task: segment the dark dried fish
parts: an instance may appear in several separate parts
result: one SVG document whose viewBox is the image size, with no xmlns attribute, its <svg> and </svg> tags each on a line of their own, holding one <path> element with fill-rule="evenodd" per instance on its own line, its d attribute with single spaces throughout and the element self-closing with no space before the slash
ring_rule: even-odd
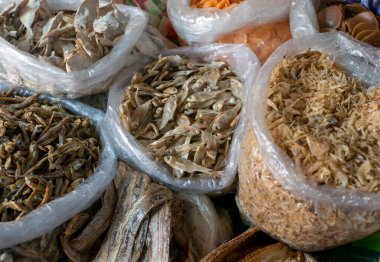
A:
<svg viewBox="0 0 380 262">
<path fill-rule="evenodd" d="M 0 222 L 16 220 L 36 208 L 72 190 L 85 179 L 91 175 L 98 164 L 101 146 L 95 133 L 95 128 L 87 118 L 70 115 L 60 106 L 52 105 L 39 99 L 38 94 L 28 97 L 22 97 L 12 93 L 3 94 L 0 97 L 0 122 L 2 134 L 0 144 Z"/>
</svg>

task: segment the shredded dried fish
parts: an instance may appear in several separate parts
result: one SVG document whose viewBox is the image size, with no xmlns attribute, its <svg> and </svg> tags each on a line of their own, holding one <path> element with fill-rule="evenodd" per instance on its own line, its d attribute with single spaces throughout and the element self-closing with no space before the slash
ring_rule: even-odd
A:
<svg viewBox="0 0 380 262">
<path fill-rule="evenodd" d="M 101 147 L 94 128 L 89 119 L 68 114 L 60 105 L 52 105 L 40 99 L 38 94 L 27 97 L 18 96 L 11 90 L 10 92 L 0 94 L 0 222 L 16 220 L 33 210 L 66 193 L 71 191 L 93 173 L 98 164 Z"/>
<path fill-rule="evenodd" d="M 297 56 L 284 59 L 273 70 L 270 82 L 267 120 L 269 131 L 275 142 L 292 158 L 296 165 L 300 167 L 307 178 L 319 184 L 325 184 L 344 188 L 355 189 L 365 192 L 377 193 L 380 189 L 380 144 L 379 126 L 380 120 L 380 91 L 378 87 L 365 88 L 363 84 L 350 77 L 334 63 L 329 55 L 311 51 Z"/>
<path fill-rule="evenodd" d="M 0 13 L 0 36 L 2 37 L 22 51 L 29 53 L 58 67 L 68 72 L 81 70 L 89 67 L 109 53 L 118 42 L 125 29 L 129 19 L 112 4 L 99 8 L 99 0 L 87 0 L 83 1 L 76 13 L 71 11 L 64 11 L 54 12 L 49 9 L 46 0 L 24 0 L 17 4 L 11 1 Z"/>
<path fill-rule="evenodd" d="M 235 128 L 237 124 L 242 106 L 242 84 L 236 75 L 231 70 L 225 62 L 200 63 L 178 56 L 164 56 L 146 66 L 144 74 L 136 73 L 133 78 L 130 86 L 125 89 L 119 109 L 119 114 L 126 129 L 134 136 L 152 153 L 156 160 L 168 165 L 173 171 L 173 175 L 179 178 L 186 176 L 208 176 L 218 178 L 225 166 L 229 145 Z"/>
</svg>

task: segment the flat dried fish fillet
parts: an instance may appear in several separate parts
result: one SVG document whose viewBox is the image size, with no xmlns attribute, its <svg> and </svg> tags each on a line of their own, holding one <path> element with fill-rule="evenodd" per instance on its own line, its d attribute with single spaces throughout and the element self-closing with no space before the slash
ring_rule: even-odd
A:
<svg viewBox="0 0 380 262">
<path fill-rule="evenodd" d="M 170 204 L 173 197 L 170 190 L 162 186 L 151 182 L 148 176 L 132 169 L 122 162 L 119 162 L 118 173 L 115 182 L 119 197 L 113 222 L 104 242 L 103 243 L 97 256 L 94 261 L 137 261 L 140 259 L 143 261 L 148 258 L 160 259 L 160 261 L 169 261 L 169 248 L 171 237 L 171 213 Z"/>
</svg>

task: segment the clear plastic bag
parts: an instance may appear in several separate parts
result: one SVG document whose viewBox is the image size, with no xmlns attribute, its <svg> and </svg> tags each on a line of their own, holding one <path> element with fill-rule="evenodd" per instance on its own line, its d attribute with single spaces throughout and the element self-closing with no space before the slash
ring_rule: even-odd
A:
<svg viewBox="0 0 380 262">
<path fill-rule="evenodd" d="M 218 216 L 217 212 L 212 202 L 209 197 L 202 195 L 180 193 L 175 196 L 185 202 L 183 218 L 183 234 L 187 237 L 189 244 L 189 255 L 190 253 L 194 261 L 200 261 L 200 259 L 204 257 L 210 252 L 224 242 L 232 238 L 232 232 L 231 225 Z"/>
<path fill-rule="evenodd" d="M 66 94 L 72 98 L 99 92 L 107 89 L 112 80 L 123 67 L 130 65 L 133 61 L 130 57 L 131 50 L 143 31 L 147 23 L 147 18 L 144 12 L 137 8 L 130 6 L 120 5 L 115 6 L 130 19 L 125 29 L 124 34 L 116 46 L 112 49 L 110 53 L 98 61 L 88 69 L 68 73 L 57 67 L 47 62 L 43 61 L 32 55 L 21 51 L 4 39 L 0 37 L 0 78 L 12 83 L 22 85 L 40 92 L 45 92 L 53 95 Z M 47 0 L 48 4 L 51 10 L 76 10 L 82 1 L 76 1 L 64 2 L 57 0 Z M 9 1 L 0 0 L 0 7 Z"/>
<path fill-rule="evenodd" d="M 78 213 L 89 207 L 94 201 L 98 199 L 116 174 L 116 170 L 117 158 L 114 153 L 107 137 L 103 131 L 103 122 L 104 114 L 102 111 L 95 109 L 80 102 L 63 98 L 59 99 L 48 95 L 44 95 L 40 98 L 46 99 L 52 103 L 61 103 L 64 108 L 72 113 L 90 118 L 97 129 L 103 146 L 98 166 L 92 176 L 87 179 L 71 192 L 46 204 L 41 207 L 34 210 L 17 221 L 5 222 L 0 222 L 0 249 L 10 247 L 33 239 L 51 232 L 55 228 L 68 220 Z M 34 92 L 18 87 L 17 91 L 20 95 L 29 96 Z M 0 92 L 6 92 L 12 87 L 6 84 L 0 84 Z"/>
<path fill-rule="evenodd" d="M 303 174 L 296 168 L 293 162 L 273 141 L 267 129 L 266 120 L 268 85 L 272 70 L 284 57 L 293 56 L 304 52 L 310 49 L 326 53 L 334 57 L 336 63 L 346 70 L 354 77 L 361 80 L 368 86 L 379 84 L 380 70 L 380 51 L 355 40 L 343 33 L 325 33 L 298 39 L 290 40 L 273 53 L 261 70 L 250 95 L 253 99 L 249 110 L 250 119 L 243 143 L 242 156 L 239 166 L 239 190 L 237 200 L 240 210 L 245 218 L 259 228 L 295 248 L 307 251 L 316 251 L 335 247 L 364 237 L 380 229 L 380 194 L 371 194 L 325 186 L 318 186 L 307 180 Z"/>
<path fill-rule="evenodd" d="M 220 59 L 227 62 L 236 75 L 240 78 L 244 86 L 243 103 L 243 107 L 240 121 L 234 132 L 226 165 L 220 179 L 210 178 L 186 178 L 178 179 L 171 175 L 170 171 L 164 166 L 156 162 L 148 152 L 122 125 L 118 114 L 119 110 L 120 100 L 125 89 L 131 81 L 131 77 L 133 73 L 142 70 L 144 65 L 156 58 L 158 54 L 152 57 L 142 57 L 140 62 L 130 68 L 128 73 L 125 76 L 112 86 L 109 94 L 108 107 L 106 115 L 107 122 L 106 126 L 108 137 L 112 138 L 115 151 L 119 158 L 136 169 L 149 175 L 153 181 L 164 184 L 169 187 L 179 190 L 201 193 L 221 192 L 230 185 L 234 180 L 237 168 L 237 164 L 240 153 L 240 143 L 246 124 L 245 104 L 249 104 L 250 100 L 247 95 L 252 86 L 260 67 L 260 65 L 255 56 L 248 47 L 241 45 L 227 45 L 215 44 L 195 47 L 187 47 L 168 50 L 160 53 L 164 55 L 179 55 L 202 60 L 208 62 L 215 61 Z"/>
<path fill-rule="evenodd" d="M 290 11 L 289 19 L 290 23 L 291 31 L 293 38 L 301 38 L 306 36 L 315 34 L 319 33 L 319 27 L 316 12 L 319 6 L 319 0 L 292 0 Z"/>
<path fill-rule="evenodd" d="M 266 0 L 246 0 L 237 5 L 231 6 L 225 9 L 209 8 L 194 8 L 190 7 L 190 0 L 168 0 L 167 5 L 168 15 L 173 26 L 180 38 L 188 43 L 212 43 L 225 34 L 235 31 L 249 25 L 254 26 L 288 19 L 290 5 L 291 1 L 289 0 L 270 1 Z"/>
</svg>

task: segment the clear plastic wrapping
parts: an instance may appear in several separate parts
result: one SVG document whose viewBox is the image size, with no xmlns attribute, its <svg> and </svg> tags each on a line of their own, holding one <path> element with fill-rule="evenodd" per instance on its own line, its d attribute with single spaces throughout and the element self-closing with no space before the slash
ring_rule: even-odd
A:
<svg viewBox="0 0 380 262">
<path fill-rule="evenodd" d="M 214 44 L 195 47 L 187 47 L 168 50 L 160 53 L 164 55 L 180 55 L 186 57 L 194 58 L 209 62 L 219 60 L 227 61 L 233 72 L 241 79 L 244 87 L 243 102 L 242 116 L 238 125 L 235 129 L 226 165 L 220 179 L 210 178 L 186 178 L 178 179 L 173 176 L 166 167 L 156 162 L 147 151 L 122 125 L 118 114 L 120 101 L 122 94 L 131 81 L 132 74 L 143 69 L 144 65 L 156 58 L 158 54 L 152 57 L 141 58 L 141 61 L 129 69 L 129 73 L 123 78 L 113 85 L 110 91 L 108 108 L 106 114 L 107 124 L 105 125 L 109 137 L 113 139 L 113 144 L 116 154 L 124 161 L 138 170 L 147 174 L 156 182 L 162 183 L 172 188 L 179 190 L 201 193 L 219 192 L 231 185 L 235 177 L 240 151 L 240 144 L 243 132 L 246 125 L 245 105 L 251 103 L 248 94 L 258 73 L 260 66 L 254 54 L 246 46 L 240 45 L 228 45 Z"/>
<path fill-rule="evenodd" d="M 116 5 L 116 7 L 130 19 L 125 29 L 124 34 L 116 46 L 112 49 L 110 53 L 102 58 L 89 68 L 82 70 L 68 73 L 57 67 L 47 62 L 43 61 L 32 55 L 21 51 L 4 39 L 0 37 L 0 78 L 12 83 L 22 85 L 40 92 L 45 92 L 53 95 L 66 94 L 70 97 L 77 97 L 91 94 L 106 90 L 112 80 L 122 68 L 133 63 L 130 52 L 142 33 L 147 23 L 147 18 L 144 12 L 135 7 L 123 5 Z M 48 4 L 51 10 L 76 10 L 82 1 L 68 1 L 64 3 L 58 0 L 47 0 Z M 9 1 L 0 0 L 0 7 Z"/>
<path fill-rule="evenodd" d="M 358 191 L 316 185 L 308 181 L 305 177 L 295 166 L 293 162 L 273 141 L 266 127 L 266 120 L 268 85 L 272 70 L 283 58 L 300 54 L 310 49 L 326 53 L 334 57 L 336 63 L 346 70 L 353 76 L 362 81 L 368 86 L 379 84 L 380 70 L 380 51 L 355 40 L 343 33 L 325 33 L 298 39 L 290 40 L 273 53 L 261 70 L 250 95 L 253 99 L 250 108 L 249 130 L 245 134 L 242 157 L 239 167 L 239 182 L 238 203 L 243 216 L 258 227 L 295 248 L 308 251 L 316 251 L 334 247 L 359 239 L 380 229 L 380 194 L 362 193 Z"/>
<path fill-rule="evenodd" d="M 204 257 L 210 252 L 224 242 L 232 237 L 232 232 L 231 225 L 218 216 L 217 212 L 212 202 L 209 197 L 202 195 L 180 193 L 175 196 L 185 202 L 185 207 L 183 217 L 183 230 L 185 235 L 189 240 L 189 252 L 193 257 L 194 261 L 200 261 L 200 259 Z"/>
<path fill-rule="evenodd" d="M 316 12 L 316 10 L 319 6 L 319 0 L 292 0 L 290 11 L 289 19 L 290 23 L 291 31 L 293 38 L 302 38 L 302 37 L 319 33 L 319 27 Z"/>
<path fill-rule="evenodd" d="M 248 26 L 260 25 L 276 21 L 287 20 L 289 14 L 290 0 L 279 0 L 274 2 L 265 0 L 246 0 L 237 5 L 233 5 L 225 9 L 209 8 L 194 8 L 190 6 L 190 0 L 167 0 L 167 7 L 168 15 L 173 26 L 180 38 L 188 43 L 212 43 L 225 34 L 230 33 L 238 29 Z"/>
<path fill-rule="evenodd" d="M 103 131 L 103 120 L 104 114 L 102 111 L 95 109 L 80 102 L 63 98 L 59 99 L 48 95 L 44 95 L 40 98 L 46 99 L 52 103 L 61 103 L 64 108 L 72 113 L 90 118 L 97 129 L 103 146 L 98 166 L 92 176 L 87 179 L 71 192 L 46 204 L 39 208 L 34 210 L 17 221 L 5 222 L 0 222 L 0 249 L 10 247 L 33 239 L 48 233 L 71 218 L 78 213 L 89 207 L 94 201 L 98 199 L 116 174 L 116 170 L 117 158 L 112 149 L 108 140 Z M 34 93 L 29 90 L 18 87 L 17 92 L 21 95 L 28 96 Z M 0 92 L 5 92 L 12 87 L 5 84 L 0 84 Z"/>
</svg>

